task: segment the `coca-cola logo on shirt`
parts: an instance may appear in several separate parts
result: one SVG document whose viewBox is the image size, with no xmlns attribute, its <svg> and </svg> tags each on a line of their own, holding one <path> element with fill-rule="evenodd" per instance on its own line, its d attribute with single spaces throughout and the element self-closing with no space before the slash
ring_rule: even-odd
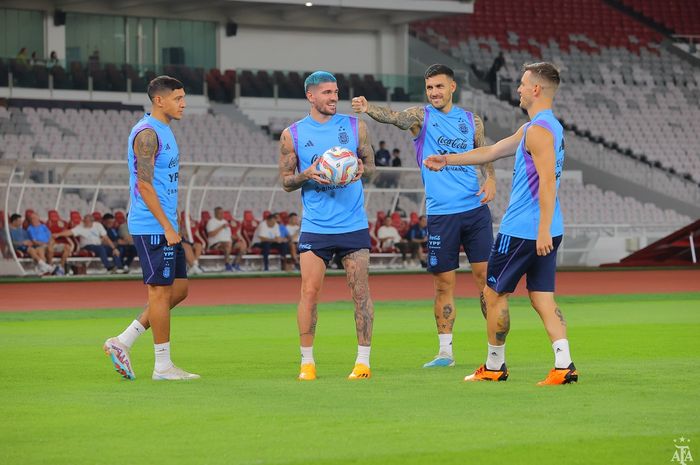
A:
<svg viewBox="0 0 700 465">
<path fill-rule="evenodd" d="M 437 141 L 439 145 L 456 149 L 464 150 L 468 149 L 468 140 L 459 138 L 455 139 L 451 139 L 444 136 L 440 136 Z"/>
</svg>

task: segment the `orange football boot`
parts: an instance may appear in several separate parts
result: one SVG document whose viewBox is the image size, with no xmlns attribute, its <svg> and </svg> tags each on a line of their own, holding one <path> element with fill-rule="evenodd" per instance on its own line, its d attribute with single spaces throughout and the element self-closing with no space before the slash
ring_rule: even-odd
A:
<svg viewBox="0 0 700 465">
<path fill-rule="evenodd" d="M 465 377 L 463 381 L 506 381 L 509 374 L 505 364 L 502 364 L 499 370 L 491 370 L 487 369 L 485 364 L 482 364 L 474 373 Z"/>
<path fill-rule="evenodd" d="M 306 363 L 301 365 L 300 372 L 298 376 L 298 380 L 303 381 L 307 381 L 316 380 L 316 368 L 314 363 Z"/>
<path fill-rule="evenodd" d="M 361 363 L 357 363 L 348 377 L 349 380 L 367 379 L 371 378 L 371 373 L 370 368 L 366 365 Z"/>
<path fill-rule="evenodd" d="M 578 382 L 578 374 L 575 367 L 572 362 L 568 367 L 563 369 L 553 368 L 549 373 L 545 380 L 536 383 L 541 386 L 546 385 L 560 385 L 574 383 Z"/>
</svg>

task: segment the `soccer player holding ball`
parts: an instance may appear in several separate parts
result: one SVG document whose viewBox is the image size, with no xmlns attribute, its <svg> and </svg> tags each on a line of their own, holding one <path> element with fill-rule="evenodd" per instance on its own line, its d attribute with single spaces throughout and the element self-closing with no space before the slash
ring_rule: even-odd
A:
<svg viewBox="0 0 700 465">
<path fill-rule="evenodd" d="M 356 362 L 348 378 L 352 380 L 370 378 L 370 352 L 374 311 L 369 291 L 368 276 L 370 241 L 367 216 L 364 207 L 364 194 L 360 177 L 370 177 L 375 170 L 374 154 L 366 124 L 355 117 L 336 113 L 336 107 L 339 99 L 336 78 L 330 73 L 318 70 L 305 79 L 305 92 L 310 105 L 310 113 L 283 131 L 280 138 L 279 176 L 282 186 L 287 193 L 301 188 L 303 215 L 298 245 L 302 283 L 297 315 L 301 350 L 301 365 L 298 380 L 308 381 L 316 379 L 316 366 L 313 354 L 313 345 L 317 321 L 317 304 L 327 266 L 336 255 L 342 259 L 355 308 L 355 317 L 358 346 Z M 319 167 L 325 152 L 338 146 L 357 155 L 357 171 L 350 181 L 334 185 Z"/>
</svg>

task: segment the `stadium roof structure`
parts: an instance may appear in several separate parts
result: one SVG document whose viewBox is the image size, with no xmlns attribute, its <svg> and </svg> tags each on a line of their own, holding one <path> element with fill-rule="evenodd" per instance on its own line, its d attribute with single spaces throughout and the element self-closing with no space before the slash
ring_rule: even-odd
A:
<svg viewBox="0 0 700 465">
<path fill-rule="evenodd" d="M 294 28 L 365 30 L 375 30 L 450 14 L 464 14 L 473 12 L 474 0 L 193 0 L 9 0 L 2 2 L 5 7 L 40 9 L 48 11 L 56 9 L 73 12 L 217 21 L 233 21 L 241 25 Z"/>
</svg>

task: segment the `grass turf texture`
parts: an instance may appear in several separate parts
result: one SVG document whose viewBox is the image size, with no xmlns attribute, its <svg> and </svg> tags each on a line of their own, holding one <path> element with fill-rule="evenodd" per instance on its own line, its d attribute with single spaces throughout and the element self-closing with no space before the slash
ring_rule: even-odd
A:
<svg viewBox="0 0 700 465">
<path fill-rule="evenodd" d="M 466 463 L 571 464 L 668 464 L 675 450 L 673 439 L 688 436 L 694 457 L 700 455 L 698 414 L 700 294 L 563 298 L 558 299 L 569 324 L 572 352 L 581 376 L 578 386 L 535 387 L 553 365 L 552 351 L 539 319 L 523 299 L 512 299 L 507 358 L 511 375 L 507 383 L 464 383 L 460 380 L 485 359 L 484 324 L 476 300 L 459 300 L 455 342 L 457 368 L 427 370 L 420 367 L 436 353 L 437 341 L 430 302 L 377 302 L 372 360 L 373 378 L 365 383 L 345 380 L 353 365 L 356 345 L 352 312 L 348 303 L 321 304 L 315 352 L 320 379 L 313 383 L 297 383 L 298 347 L 294 305 L 193 307 L 177 310 L 173 322 L 173 359 L 182 367 L 201 374 L 202 380 L 174 383 L 150 381 L 153 355 L 150 334 L 138 341 L 132 353 L 137 381 L 120 381 L 100 347 L 105 338 L 118 333 L 134 317 L 135 310 L 0 313 L 0 462 L 7 464 L 353 464 L 462 464 Z"/>
</svg>

